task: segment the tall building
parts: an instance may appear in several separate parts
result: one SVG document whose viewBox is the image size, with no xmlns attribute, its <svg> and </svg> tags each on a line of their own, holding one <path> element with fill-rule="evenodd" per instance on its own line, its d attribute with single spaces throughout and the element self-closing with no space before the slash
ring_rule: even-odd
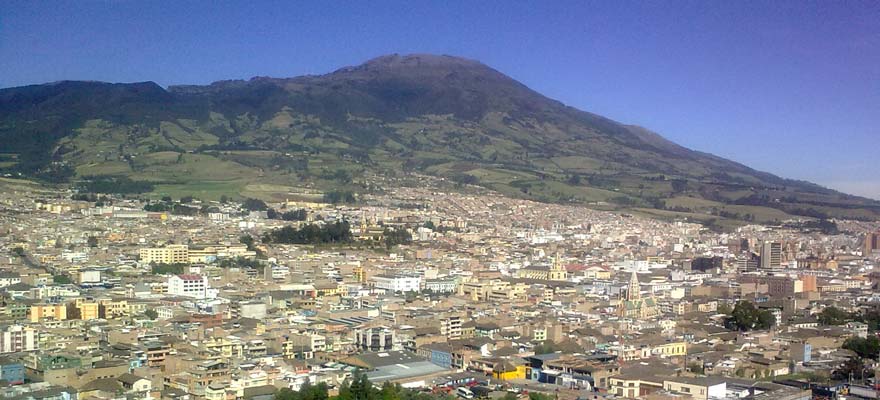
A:
<svg viewBox="0 0 880 400">
<path fill-rule="evenodd" d="M 642 298 L 641 293 L 640 284 L 638 280 L 637 273 L 633 271 L 631 277 L 626 293 L 625 299 L 621 300 L 617 314 L 621 317 L 638 319 L 655 317 L 659 313 L 657 304 L 654 298 L 650 296 Z"/>
<path fill-rule="evenodd" d="M 36 330 L 30 327 L 19 325 L 11 325 L 0 328 L 0 353 L 10 353 L 28 351 L 32 351 L 37 349 Z"/>
<path fill-rule="evenodd" d="M 761 268 L 766 269 L 777 269 L 781 267 L 782 261 L 782 245 L 778 242 L 767 242 L 765 241 L 762 246 L 761 251 Z"/>
<path fill-rule="evenodd" d="M 556 281 L 563 281 L 567 280 L 567 271 L 564 266 L 560 259 L 558 251 L 555 256 L 553 264 L 549 271 L 549 280 Z"/>
<path fill-rule="evenodd" d="M 868 232 L 865 237 L 863 256 L 869 256 L 875 253 L 880 252 L 880 232 Z"/>
</svg>

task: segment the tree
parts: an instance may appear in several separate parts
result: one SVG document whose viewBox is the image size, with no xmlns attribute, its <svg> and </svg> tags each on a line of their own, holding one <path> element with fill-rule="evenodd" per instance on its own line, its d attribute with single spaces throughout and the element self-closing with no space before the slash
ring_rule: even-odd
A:
<svg viewBox="0 0 880 400">
<path fill-rule="evenodd" d="M 19 246 L 12 249 L 12 253 L 17 256 L 21 258 L 24 258 L 26 254 L 24 248 Z"/>
<path fill-rule="evenodd" d="M 550 395 L 536 392 L 530 392 L 529 395 L 529 400 L 554 400 L 554 397 Z"/>
<path fill-rule="evenodd" d="M 535 346 L 533 350 L 535 354 L 547 354 L 556 352 L 557 350 L 554 342 L 548 340 L 541 343 Z"/>
<path fill-rule="evenodd" d="M 248 247 L 246 248 L 250 251 L 254 251 L 254 244 L 255 240 L 254 239 L 251 235 L 247 234 L 244 235 L 240 236 L 239 241 L 240 239 L 240 243 L 244 244 Z"/>
<path fill-rule="evenodd" d="M 687 365 L 687 370 L 690 372 L 698 374 L 704 374 L 704 367 L 703 363 L 699 362 L 692 362 Z"/>
<path fill-rule="evenodd" d="M 151 267 L 151 272 L 155 275 L 178 275 L 183 273 L 184 269 L 188 265 L 184 264 L 153 264 Z"/>
<path fill-rule="evenodd" d="M 296 210 L 287 211 L 281 214 L 281 219 L 287 221 L 305 221 L 307 218 L 307 211 L 304 209 L 298 209 Z"/>
<path fill-rule="evenodd" d="M 348 221 L 338 221 L 336 222 L 319 226 L 315 224 L 308 224 L 299 229 L 287 226 L 267 232 L 262 239 L 263 243 L 298 244 L 346 243 L 351 241 L 352 237 Z"/>
<path fill-rule="evenodd" d="M 510 392 L 506 392 L 504 396 L 500 399 L 503 400 L 518 400 L 518 396 L 515 394 Z"/>
<path fill-rule="evenodd" d="M 264 201 L 257 199 L 252 198 L 248 198 L 243 202 L 242 207 L 247 210 L 252 211 L 267 211 L 269 207 Z"/>
<path fill-rule="evenodd" d="M 401 387 L 388 381 L 386 381 L 382 386 L 380 393 L 380 400 L 401 400 Z"/>
<path fill-rule="evenodd" d="M 325 193 L 322 200 L 326 203 L 334 204 L 347 203 L 353 203 L 356 201 L 354 193 L 351 191 L 341 191 L 338 190 L 334 191 L 330 191 Z"/>
<path fill-rule="evenodd" d="M 841 348 L 853 351 L 860 357 L 863 358 L 877 359 L 880 352 L 880 338 L 873 335 L 866 338 L 852 337 L 846 340 L 841 347 Z"/>
<path fill-rule="evenodd" d="M 686 191 L 688 188 L 688 183 L 686 180 L 682 179 L 676 179 L 672 181 L 671 182 L 672 189 L 674 193 L 678 193 Z"/>
<path fill-rule="evenodd" d="M 774 315 L 768 310 L 762 310 L 755 307 L 753 303 L 746 301 L 739 301 L 736 305 L 730 315 L 725 321 L 725 326 L 729 329 L 733 329 L 743 331 L 747 331 L 757 329 L 768 329 L 773 326 L 775 319 Z"/>
<path fill-rule="evenodd" d="M 383 236 L 386 248 L 390 249 L 391 248 L 397 245 L 404 244 L 410 244 L 412 241 L 412 236 L 407 230 L 403 228 L 398 229 L 384 228 Z"/>
<path fill-rule="evenodd" d="M 72 282 L 70 278 L 68 276 L 64 275 L 56 275 L 54 276 L 53 277 L 53 282 L 56 284 L 71 284 Z"/>
<path fill-rule="evenodd" d="M 832 372 L 832 379 L 839 380 L 861 379 L 867 376 L 870 377 L 874 376 L 874 371 L 865 365 L 864 360 L 860 357 L 853 357 L 855 358 L 850 358 Z"/>
<path fill-rule="evenodd" d="M 288 388 L 284 388 L 275 394 L 274 399 L 277 400 L 328 400 L 329 398 L 327 385 L 323 382 L 316 385 L 311 385 L 308 381 L 301 386 L 299 391 L 294 391 Z"/>
<path fill-rule="evenodd" d="M 94 236 L 89 236 L 87 240 L 87 243 L 89 247 L 94 248 L 98 246 L 98 238 Z"/>
<path fill-rule="evenodd" d="M 152 309 L 148 309 L 144 311 L 144 315 L 151 320 L 156 320 L 158 317 L 158 313 L 156 310 Z"/>
<path fill-rule="evenodd" d="M 372 384 L 364 374 L 360 372 L 356 372 L 353 376 L 349 385 L 346 395 L 350 397 L 343 398 L 343 391 L 340 387 L 340 394 L 338 398 L 340 400 L 378 400 L 379 396 L 379 392 L 374 388 Z"/>
<path fill-rule="evenodd" d="M 818 317 L 818 321 L 823 325 L 842 325 L 851 320 L 852 316 L 848 313 L 834 306 L 831 306 L 824 309 L 819 313 Z"/>
</svg>

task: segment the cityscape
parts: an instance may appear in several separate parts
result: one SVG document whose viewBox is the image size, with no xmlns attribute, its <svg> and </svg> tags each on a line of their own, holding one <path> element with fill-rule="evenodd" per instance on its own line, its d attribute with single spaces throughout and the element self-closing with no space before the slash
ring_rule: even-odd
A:
<svg viewBox="0 0 880 400">
<path fill-rule="evenodd" d="M 561 398 L 809 398 L 815 393 L 870 393 L 877 353 L 878 302 L 876 265 L 880 252 L 880 223 L 839 222 L 835 235 L 812 229 L 748 225 L 727 233 L 715 233 L 696 223 L 662 221 L 584 208 L 507 198 L 484 190 L 469 194 L 442 190 L 434 178 L 422 177 L 421 184 L 359 199 L 359 206 L 298 199 L 280 202 L 171 199 L 149 202 L 110 195 L 96 203 L 74 199 L 75 194 L 11 185 L 2 193 L 3 300 L 2 379 L 10 384 L 5 393 L 31 393 L 32 398 L 270 398 L 282 387 L 295 391 L 323 383 L 333 393 L 359 372 L 376 385 L 390 383 L 436 395 L 503 396 L 538 393 Z M 266 234 L 285 227 L 330 226 L 345 223 L 344 238 L 278 241 Z M 156 204 L 168 205 L 171 211 L 143 211 Z M 184 207 L 199 210 L 194 216 L 180 211 Z"/>
<path fill-rule="evenodd" d="M 313 2 L 235 1 L 7 1 L 0 3 L 0 400 L 821 400 L 880 399 L 880 175 L 876 174 L 880 111 L 880 2 L 863 0 L 714 2 L 656 1 L 425 1 Z"/>
</svg>

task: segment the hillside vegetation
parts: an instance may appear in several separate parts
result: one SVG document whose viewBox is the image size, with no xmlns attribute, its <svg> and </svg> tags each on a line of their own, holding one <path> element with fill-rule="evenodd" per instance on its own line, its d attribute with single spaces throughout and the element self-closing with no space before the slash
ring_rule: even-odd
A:
<svg viewBox="0 0 880 400">
<path fill-rule="evenodd" d="M 876 219 L 880 214 L 879 202 L 835 192 L 811 183 L 780 178 L 715 156 L 687 149 L 643 128 L 627 125 L 563 105 L 478 62 L 454 57 L 427 55 L 389 55 L 324 75 L 283 79 L 265 78 L 218 82 L 205 86 L 180 86 L 164 89 L 155 83 L 113 84 L 97 82 L 62 82 L 0 90 L 0 171 L 49 181 L 66 182 L 107 175 L 151 182 L 155 194 L 191 194 L 208 199 L 234 193 L 251 197 L 281 196 L 304 187 L 370 191 L 367 175 L 398 176 L 413 171 L 447 178 L 457 183 L 482 185 L 508 195 L 550 202 L 580 202 L 602 207 L 639 210 L 661 216 L 765 222 L 786 219 L 792 215 Z"/>
</svg>

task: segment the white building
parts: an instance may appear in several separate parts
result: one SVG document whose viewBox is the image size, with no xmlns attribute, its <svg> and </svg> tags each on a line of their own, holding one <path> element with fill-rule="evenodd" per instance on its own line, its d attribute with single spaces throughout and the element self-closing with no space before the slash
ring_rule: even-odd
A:
<svg viewBox="0 0 880 400">
<path fill-rule="evenodd" d="M 0 353 L 8 353 L 37 350 L 36 331 L 34 328 L 18 325 L 11 325 L 4 328 L 0 334 Z"/>
<path fill-rule="evenodd" d="M 89 283 L 101 283 L 101 271 L 97 270 L 80 270 L 78 279 L 80 284 Z"/>
<path fill-rule="evenodd" d="M 75 251 L 63 250 L 61 256 L 63 260 L 73 263 L 79 263 L 88 261 L 89 257 L 87 253 L 83 252 Z"/>
<path fill-rule="evenodd" d="M 0 272 L 0 287 L 4 287 L 19 283 L 21 282 L 21 278 L 18 273 L 6 272 Z"/>
<path fill-rule="evenodd" d="M 213 298 L 211 289 L 210 289 L 207 277 L 202 275 L 188 274 L 174 275 L 168 278 L 168 294 L 174 296 L 189 297 L 199 299 L 204 299 Z"/>
<path fill-rule="evenodd" d="M 376 288 L 384 289 L 395 292 L 401 292 L 420 291 L 421 281 L 421 277 L 390 276 L 386 275 L 377 275 L 370 278 L 373 281 Z"/>
</svg>

